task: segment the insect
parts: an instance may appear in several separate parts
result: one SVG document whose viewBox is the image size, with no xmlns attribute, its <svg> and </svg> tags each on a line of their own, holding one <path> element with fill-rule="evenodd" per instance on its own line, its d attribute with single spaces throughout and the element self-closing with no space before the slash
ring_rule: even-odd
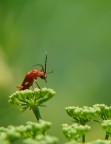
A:
<svg viewBox="0 0 111 144">
<path fill-rule="evenodd" d="M 37 69 L 32 70 L 27 73 L 21 85 L 17 86 L 17 87 L 20 91 L 23 90 L 28 89 L 32 86 L 33 89 L 33 83 L 35 82 L 40 90 L 40 87 L 37 82 L 37 78 L 40 78 L 46 81 L 44 82 L 47 82 L 46 78 L 47 79 L 46 73 L 47 74 L 51 73 L 54 71 L 48 72 L 46 72 L 47 60 L 47 52 L 46 54 L 45 60 L 45 64 L 44 68 L 43 65 L 39 64 L 34 65 L 32 66 L 36 66 L 36 65 L 41 67 L 41 70 Z"/>
</svg>

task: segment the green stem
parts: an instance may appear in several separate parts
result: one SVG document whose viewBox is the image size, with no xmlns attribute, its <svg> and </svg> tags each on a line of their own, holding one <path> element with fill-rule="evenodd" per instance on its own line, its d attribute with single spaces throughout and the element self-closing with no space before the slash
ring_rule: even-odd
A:
<svg viewBox="0 0 111 144">
<path fill-rule="evenodd" d="M 95 122 L 101 123 L 101 121 L 97 120 L 91 120 Z"/>
<path fill-rule="evenodd" d="M 109 136 L 108 132 L 106 132 L 105 139 L 106 140 L 108 140 Z"/>
<path fill-rule="evenodd" d="M 82 142 L 85 143 L 85 135 L 86 134 L 82 135 Z"/>
<path fill-rule="evenodd" d="M 41 118 L 40 112 L 38 106 L 33 106 L 32 109 L 34 113 L 35 117 L 36 116 L 38 122 Z"/>
</svg>

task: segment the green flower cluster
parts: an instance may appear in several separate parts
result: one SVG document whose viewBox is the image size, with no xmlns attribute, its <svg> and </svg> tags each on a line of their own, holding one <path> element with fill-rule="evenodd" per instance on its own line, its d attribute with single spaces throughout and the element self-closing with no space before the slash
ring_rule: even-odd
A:
<svg viewBox="0 0 111 144">
<path fill-rule="evenodd" d="M 57 144 L 58 143 L 58 139 L 55 137 L 47 135 L 39 135 L 34 138 L 36 139 L 27 138 L 29 139 L 24 140 L 24 143 L 22 144 Z"/>
<path fill-rule="evenodd" d="M 78 140 L 90 130 L 90 126 L 86 125 L 82 126 L 84 125 L 77 124 L 75 123 L 71 125 L 65 124 L 62 125 L 63 129 L 62 127 L 63 131 L 63 132 L 65 136 L 69 141 L 73 139 L 74 140 Z"/>
<path fill-rule="evenodd" d="M 82 107 L 74 106 L 65 107 L 67 108 L 65 109 L 68 115 L 73 118 L 73 121 L 78 124 L 80 124 L 84 126 L 89 122 L 99 122 L 99 124 L 101 124 L 106 133 L 105 138 L 105 140 L 108 140 L 109 136 L 111 136 L 111 106 L 108 106 L 104 104 L 96 104 L 91 107 L 85 106 Z M 72 127 L 72 130 L 70 126 L 69 125 L 69 129 L 67 125 L 67 127 L 63 132 L 68 140 L 73 141 L 73 143 L 77 142 L 78 141 L 77 138 L 78 138 L 77 134 L 82 136 L 82 142 L 85 142 L 85 135 L 86 133 L 83 134 L 78 131 L 77 132 L 75 127 Z M 101 120 L 97 118 L 101 118 L 103 120 Z M 94 143 L 96 143 L 95 141 Z"/>
<path fill-rule="evenodd" d="M 97 112 L 98 115 L 104 120 L 111 119 L 111 106 L 108 107 L 107 105 L 103 104 L 95 104 L 97 105 L 93 105 L 93 107 Z"/>
<path fill-rule="evenodd" d="M 10 96 L 9 97 L 9 103 L 13 104 L 20 107 L 20 110 L 24 111 L 25 110 L 28 108 L 32 109 L 32 107 L 37 106 L 42 106 L 44 102 L 48 101 L 50 99 L 55 95 L 55 91 L 52 89 L 43 88 L 41 89 L 36 88 L 33 90 L 29 90 L 29 89 L 21 91 L 17 91 Z"/>
<path fill-rule="evenodd" d="M 111 143 L 110 139 L 109 141 L 100 139 L 90 142 L 85 143 L 87 144 L 111 144 Z"/>
<path fill-rule="evenodd" d="M 104 140 L 99 139 L 97 140 L 85 143 L 86 144 L 111 144 L 111 141 L 109 140 L 110 141 Z M 81 143 L 77 143 L 79 142 L 73 140 L 64 144 L 83 144 Z"/>
<path fill-rule="evenodd" d="M 68 107 L 65 108 L 67 109 L 65 109 L 68 115 L 74 119 L 74 123 L 75 122 L 82 124 L 85 124 L 90 121 L 95 117 L 97 116 L 97 112 L 96 109 L 95 109 L 92 107 L 85 106 L 81 107 L 81 108 L 77 106 L 78 107 L 72 106 Z"/>
<path fill-rule="evenodd" d="M 81 144 L 75 140 L 71 140 L 71 141 L 64 143 L 67 144 Z"/>
<path fill-rule="evenodd" d="M 103 128 L 106 132 L 107 133 L 111 136 L 111 120 L 104 120 L 101 125 L 102 125 Z"/>
<path fill-rule="evenodd" d="M 30 141 L 30 144 L 35 144 L 33 143 L 40 144 L 57 144 L 58 140 L 57 138 L 46 135 L 45 135 L 47 130 L 50 128 L 51 124 L 50 122 L 45 122 L 47 121 L 40 120 L 39 123 L 33 122 L 27 122 L 25 126 L 24 125 L 18 126 L 8 126 L 7 128 L 1 127 L 0 130 L 0 144 L 2 141 L 2 144 L 15 144 L 13 143 L 18 142 L 22 144 L 28 144 L 28 141 Z"/>
</svg>

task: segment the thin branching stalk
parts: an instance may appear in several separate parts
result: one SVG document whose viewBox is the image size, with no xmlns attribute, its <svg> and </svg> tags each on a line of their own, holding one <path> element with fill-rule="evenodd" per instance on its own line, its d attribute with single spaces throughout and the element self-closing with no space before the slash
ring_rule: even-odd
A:
<svg viewBox="0 0 111 144">
<path fill-rule="evenodd" d="M 101 123 L 101 121 L 94 119 L 95 120 L 91 120 L 94 122 Z"/>
<path fill-rule="evenodd" d="M 85 143 L 85 135 L 86 134 L 82 135 L 82 142 Z"/>
<path fill-rule="evenodd" d="M 83 134 L 82 137 L 82 143 L 85 143 L 85 134 Z M 84 126 L 85 126 L 85 123 L 81 124 Z"/>
<path fill-rule="evenodd" d="M 40 111 L 38 107 L 38 105 L 37 107 L 36 105 L 32 107 L 32 111 L 33 111 L 35 116 L 36 116 L 38 122 L 41 118 Z"/>
<path fill-rule="evenodd" d="M 106 140 L 108 140 L 109 136 L 108 132 L 106 132 L 105 139 Z"/>
</svg>

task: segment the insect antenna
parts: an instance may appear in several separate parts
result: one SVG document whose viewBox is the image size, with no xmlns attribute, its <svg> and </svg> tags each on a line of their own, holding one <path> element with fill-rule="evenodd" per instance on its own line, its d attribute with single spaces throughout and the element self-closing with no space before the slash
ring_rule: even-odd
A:
<svg viewBox="0 0 111 144">
<path fill-rule="evenodd" d="M 49 72 L 46 72 L 46 74 L 54 73 L 53 72 L 53 70 Z"/>
<path fill-rule="evenodd" d="M 46 67 L 47 69 L 46 65 L 47 67 L 47 52 L 43 50 L 46 54 L 45 61 L 45 68 L 44 73 L 47 74 L 53 73 L 53 70 L 49 72 L 46 72 Z"/>
<path fill-rule="evenodd" d="M 45 60 L 45 68 L 44 73 L 46 73 L 46 69 L 47 63 L 47 52 L 45 50 L 46 55 Z"/>
</svg>

